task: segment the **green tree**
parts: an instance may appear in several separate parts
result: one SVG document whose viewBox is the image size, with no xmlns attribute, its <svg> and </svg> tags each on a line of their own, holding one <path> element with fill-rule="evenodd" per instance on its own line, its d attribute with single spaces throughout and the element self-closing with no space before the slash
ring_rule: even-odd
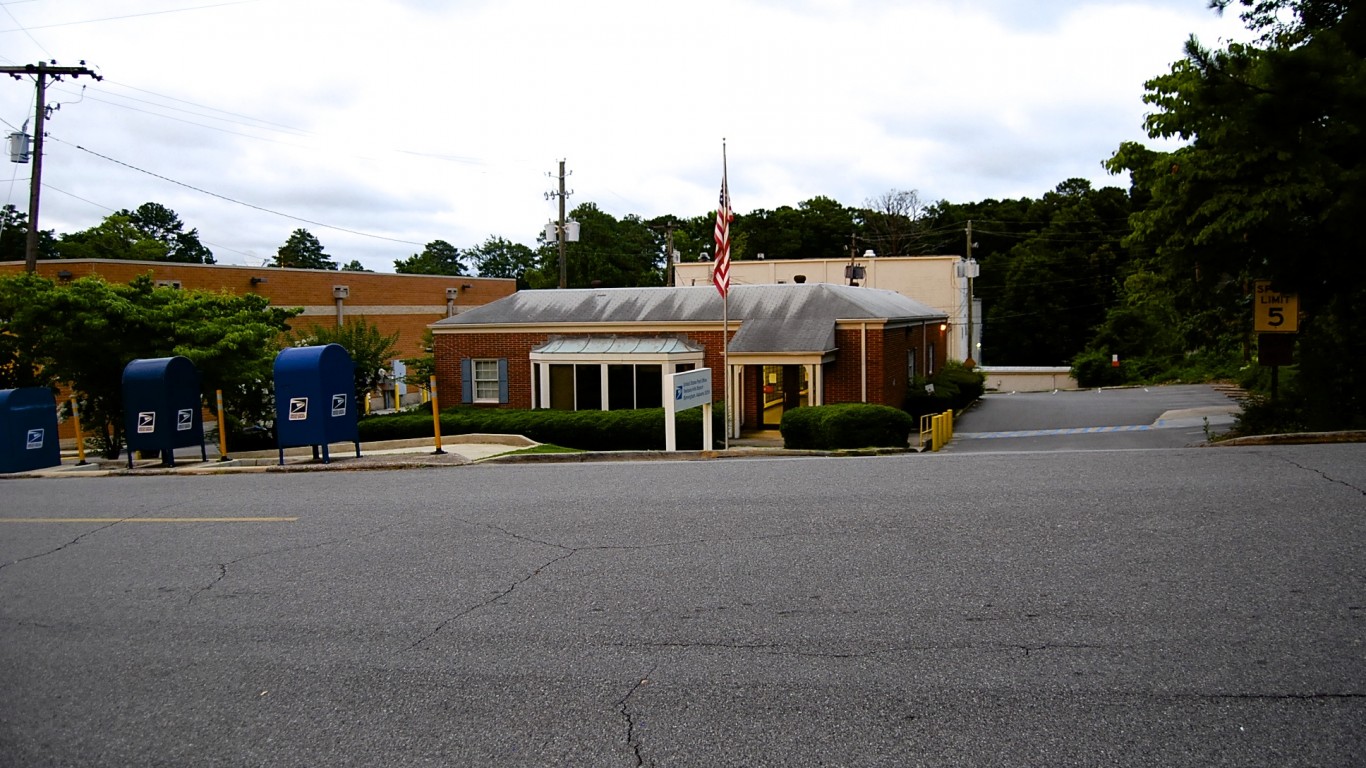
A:
<svg viewBox="0 0 1366 768">
<path fill-rule="evenodd" d="M 70 382 L 80 395 L 83 423 L 108 458 L 118 457 L 123 442 L 122 371 L 131 360 L 183 355 L 199 368 L 205 393 L 223 388 L 228 412 L 248 421 L 268 414 L 268 380 L 288 320 L 300 312 L 272 307 L 264 297 L 155 287 L 149 274 L 125 284 L 108 283 L 97 277 L 82 278 L 61 286 L 34 274 L 0 278 L 0 315 L 6 331 L 0 350 L 0 371 L 9 371 L 9 383 L 51 386 Z"/>
<path fill-rule="evenodd" d="M 375 390 L 392 372 L 391 364 L 395 354 L 399 332 L 386 336 L 381 334 L 376 325 L 362 317 L 349 319 L 341 326 L 314 326 L 305 333 L 291 336 L 295 346 L 310 346 L 337 343 L 348 351 L 354 366 L 354 391 L 357 404 L 363 403 L 366 395 Z"/>
<path fill-rule="evenodd" d="M 126 214 L 116 213 L 107 217 L 98 225 L 86 230 L 62 235 L 55 246 L 61 258 L 141 260 L 148 261 L 166 261 L 167 247 L 165 243 L 141 231 Z"/>
<path fill-rule="evenodd" d="M 0 389 L 51 385 L 54 381 L 43 370 L 49 359 L 45 331 L 49 314 L 53 282 L 36 274 L 21 273 L 16 275 L 0 278 Z"/>
<path fill-rule="evenodd" d="M 304 229 L 296 229 L 278 250 L 272 266 L 327 270 L 337 270 L 337 264 L 324 251 L 323 247 L 316 237 Z"/>
<path fill-rule="evenodd" d="M 993 360 L 1003 365 L 1066 364 L 1088 345 L 1114 299 L 1121 272 L 1128 260 L 1128 251 L 1122 247 L 1129 207 L 1128 197 L 1122 190 L 1112 187 L 1095 190 L 1086 179 L 1069 179 L 1027 207 L 1031 227 L 1004 256 L 995 253 L 982 272 L 998 271 L 993 280 L 975 289 L 982 298 L 986 315 L 982 338 L 989 339 Z"/>
<path fill-rule="evenodd" d="M 819 196 L 800 203 L 797 208 L 783 206 L 772 211 L 757 209 L 746 215 L 737 215 L 731 226 L 733 259 L 754 259 L 761 253 L 769 259 L 848 258 L 851 235 L 856 233 L 855 211 L 830 198 Z"/>
<path fill-rule="evenodd" d="M 183 223 L 175 212 L 157 203 L 149 202 L 140 206 L 134 211 L 121 210 L 117 215 L 126 217 L 133 226 L 147 237 L 161 242 L 165 247 L 165 260 L 169 262 L 215 264 L 212 252 L 200 242 L 197 229 L 183 231 Z"/>
<path fill-rule="evenodd" d="M 529 288 L 525 275 L 538 267 L 538 255 L 534 250 L 526 246 L 500 237 L 491 236 L 480 245 L 465 251 L 464 255 L 472 264 L 479 275 L 485 277 L 516 278 L 518 290 Z"/>
<path fill-rule="evenodd" d="M 26 255 L 28 226 L 26 214 L 19 212 L 13 204 L 5 204 L 0 210 L 0 261 L 25 261 Z M 54 259 L 59 257 L 56 248 L 56 240 L 51 230 L 39 231 L 38 259 Z"/>
<path fill-rule="evenodd" d="M 569 287 L 630 287 L 663 285 L 662 235 L 650 227 L 643 219 L 633 214 L 619 220 L 588 202 L 575 207 L 569 217 L 579 223 L 580 240 L 566 244 L 566 273 Z M 559 265 L 557 243 L 543 238 L 538 268 L 525 274 L 531 288 L 554 288 L 559 282 Z"/>
<path fill-rule="evenodd" d="M 421 252 L 404 259 L 394 261 L 395 272 L 402 274 L 418 274 L 459 276 L 465 274 L 464 255 L 454 246 L 443 240 L 435 240 L 428 243 Z"/>
<path fill-rule="evenodd" d="M 1169 72 L 1148 82 L 1146 100 L 1153 108 L 1145 124 L 1150 137 L 1183 140 L 1188 144 L 1170 152 L 1156 152 L 1137 143 L 1124 143 L 1107 164 L 1113 172 L 1128 171 L 1144 209 L 1133 216 L 1133 243 L 1153 251 L 1174 285 L 1190 287 L 1181 297 L 1198 307 L 1192 293 L 1222 294 L 1222 312 L 1236 312 L 1248 278 L 1269 278 L 1276 290 L 1297 293 L 1300 299 L 1299 372 L 1291 399 L 1299 404 L 1302 427 L 1325 428 L 1366 425 L 1366 312 L 1366 261 L 1359 257 L 1358 223 L 1366 216 L 1366 166 L 1362 138 L 1366 115 L 1366 6 L 1326 0 L 1241 0 L 1242 16 L 1250 28 L 1263 33 L 1256 44 L 1233 43 L 1215 51 L 1189 40 L 1185 58 L 1174 63 Z M 1234 7 L 1232 0 L 1217 0 L 1217 8 Z M 1241 315 L 1243 330 L 1251 324 L 1249 312 Z"/>
<path fill-rule="evenodd" d="M 367 269 L 357 258 L 352 260 L 340 268 L 341 271 L 357 272 L 372 272 L 373 270 Z"/>
</svg>

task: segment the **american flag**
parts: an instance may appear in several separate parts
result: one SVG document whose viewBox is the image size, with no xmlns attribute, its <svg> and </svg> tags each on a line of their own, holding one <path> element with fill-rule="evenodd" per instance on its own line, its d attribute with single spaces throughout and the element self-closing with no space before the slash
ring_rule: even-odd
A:
<svg viewBox="0 0 1366 768">
<path fill-rule="evenodd" d="M 715 225 L 714 236 L 716 246 L 713 270 L 713 281 L 718 291 L 723 298 L 727 295 L 730 283 L 729 278 L 730 247 L 729 226 L 734 217 L 729 196 L 726 175 L 723 170 L 723 176 Z"/>
</svg>

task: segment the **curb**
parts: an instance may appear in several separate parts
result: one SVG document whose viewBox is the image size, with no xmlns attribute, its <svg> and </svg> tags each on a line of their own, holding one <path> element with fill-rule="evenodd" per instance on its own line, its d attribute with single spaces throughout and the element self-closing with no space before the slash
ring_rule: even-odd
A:
<svg viewBox="0 0 1366 768">
<path fill-rule="evenodd" d="M 1236 447 L 1282 445 L 1333 444 L 1366 442 L 1366 430 L 1352 431 L 1295 433 L 1290 433 L 1237 437 L 1206 443 L 1207 447 Z"/>
</svg>

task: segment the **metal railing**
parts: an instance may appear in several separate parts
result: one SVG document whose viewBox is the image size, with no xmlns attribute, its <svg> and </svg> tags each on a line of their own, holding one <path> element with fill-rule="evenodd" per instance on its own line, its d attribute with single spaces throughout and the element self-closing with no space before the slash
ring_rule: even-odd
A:
<svg viewBox="0 0 1366 768">
<path fill-rule="evenodd" d="M 930 451 L 937 452 L 952 439 L 954 427 L 954 413 L 951 409 L 939 414 L 926 414 L 921 416 L 919 437 L 921 450 L 924 451 L 928 445 Z"/>
</svg>

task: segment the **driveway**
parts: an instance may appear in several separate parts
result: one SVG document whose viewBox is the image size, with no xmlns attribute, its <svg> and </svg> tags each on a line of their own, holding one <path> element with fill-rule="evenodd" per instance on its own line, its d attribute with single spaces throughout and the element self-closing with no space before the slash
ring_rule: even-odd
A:
<svg viewBox="0 0 1366 768">
<path fill-rule="evenodd" d="M 1136 449 L 1181 447 L 1205 443 L 1210 435 L 1229 430 L 1241 408 L 1223 389 L 1208 385 L 1175 385 L 1167 386 L 1032 393 L 989 393 L 956 422 L 954 439 L 945 450 L 964 452 Z"/>
</svg>

